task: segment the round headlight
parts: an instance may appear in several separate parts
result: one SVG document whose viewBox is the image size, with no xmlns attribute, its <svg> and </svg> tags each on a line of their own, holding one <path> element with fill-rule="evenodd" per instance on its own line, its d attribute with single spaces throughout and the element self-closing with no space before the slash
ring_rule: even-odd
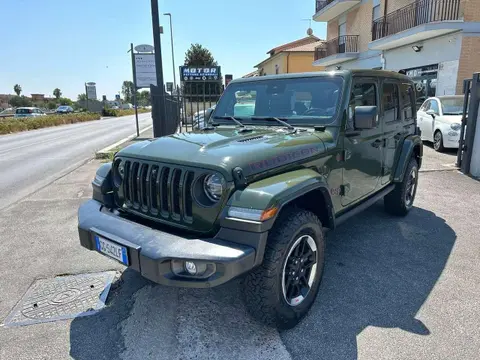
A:
<svg viewBox="0 0 480 360">
<path fill-rule="evenodd" d="M 118 173 L 121 179 L 125 178 L 124 177 L 124 172 L 125 162 L 121 160 L 120 161 L 118 165 Z"/>
<path fill-rule="evenodd" d="M 225 188 L 225 179 L 221 175 L 217 174 L 211 174 L 206 176 L 204 182 L 204 189 L 205 193 L 209 200 L 216 202 L 220 199 L 222 195 Z"/>
</svg>

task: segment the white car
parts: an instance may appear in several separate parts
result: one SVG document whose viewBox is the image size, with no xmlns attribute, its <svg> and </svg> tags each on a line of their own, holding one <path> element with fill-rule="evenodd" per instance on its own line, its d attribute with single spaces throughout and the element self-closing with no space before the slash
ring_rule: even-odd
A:
<svg viewBox="0 0 480 360">
<path fill-rule="evenodd" d="M 15 113 L 14 118 L 31 117 L 46 116 L 46 114 L 40 109 L 36 107 L 20 107 L 15 110 Z"/>
<path fill-rule="evenodd" d="M 426 100 L 418 110 L 417 115 L 418 126 L 420 127 L 422 140 L 428 141 L 432 142 L 435 150 L 440 152 L 447 148 L 459 148 L 460 134 L 463 110 L 464 99 L 464 95 L 453 95 L 451 96 L 445 96 L 431 97 Z"/>
</svg>

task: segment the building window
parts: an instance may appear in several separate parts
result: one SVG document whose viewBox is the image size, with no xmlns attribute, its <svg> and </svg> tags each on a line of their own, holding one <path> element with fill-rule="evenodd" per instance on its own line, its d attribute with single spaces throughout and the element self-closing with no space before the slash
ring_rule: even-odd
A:
<svg viewBox="0 0 480 360">
<path fill-rule="evenodd" d="M 385 122 L 389 122 L 393 121 L 400 120 L 399 103 L 398 85 L 391 83 L 383 83 L 383 96 L 384 112 L 384 116 Z"/>
<path fill-rule="evenodd" d="M 373 21 L 374 21 L 380 18 L 381 17 L 380 6 L 381 5 L 378 5 L 373 7 Z"/>
</svg>

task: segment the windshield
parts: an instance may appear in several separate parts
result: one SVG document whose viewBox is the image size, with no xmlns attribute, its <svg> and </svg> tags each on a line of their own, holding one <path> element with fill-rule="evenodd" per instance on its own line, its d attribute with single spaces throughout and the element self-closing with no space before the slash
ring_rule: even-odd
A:
<svg viewBox="0 0 480 360">
<path fill-rule="evenodd" d="M 266 123 L 263 119 L 256 117 L 276 117 L 295 125 L 327 125 L 335 121 L 338 110 L 339 101 L 342 94 L 343 78 L 336 76 L 334 77 L 319 77 L 272 79 L 230 84 L 226 89 L 215 109 L 214 116 L 219 117 L 232 116 L 244 123 Z M 269 121 L 268 125 L 279 125 Z"/>
<path fill-rule="evenodd" d="M 453 97 L 451 98 L 445 98 L 441 99 L 441 101 L 442 111 L 444 115 L 461 115 L 463 112 L 463 107 L 464 101 L 463 97 Z"/>
</svg>

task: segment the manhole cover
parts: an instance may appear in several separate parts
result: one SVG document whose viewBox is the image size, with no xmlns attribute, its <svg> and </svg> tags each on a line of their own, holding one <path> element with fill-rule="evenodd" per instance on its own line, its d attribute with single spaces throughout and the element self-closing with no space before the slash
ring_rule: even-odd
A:
<svg viewBox="0 0 480 360">
<path fill-rule="evenodd" d="M 115 270 L 106 272 L 56 277 L 52 279 L 40 279 L 35 281 L 9 315 L 4 322 L 4 326 L 9 326 L 28 325 L 38 323 L 47 322 L 84 316 L 93 315 L 104 307 L 106 299 L 115 276 Z"/>
</svg>

